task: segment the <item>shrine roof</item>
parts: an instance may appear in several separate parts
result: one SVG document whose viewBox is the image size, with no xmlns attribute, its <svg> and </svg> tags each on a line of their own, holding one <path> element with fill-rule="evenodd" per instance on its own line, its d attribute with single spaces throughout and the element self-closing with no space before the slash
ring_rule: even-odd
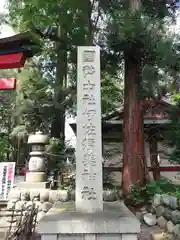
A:
<svg viewBox="0 0 180 240">
<path fill-rule="evenodd" d="M 33 42 L 32 38 L 32 34 L 29 32 L 24 32 L 26 33 L 22 33 L 14 35 L 9 37 L 3 38 L 0 39 L 0 50 L 2 50 L 14 48 L 20 47 L 24 45 L 28 45 L 32 43 Z"/>
<path fill-rule="evenodd" d="M 144 112 L 144 119 L 168 119 L 169 117 L 169 116 L 168 112 L 173 108 L 175 108 L 175 106 L 163 100 L 145 100 L 141 102 Z M 119 120 L 123 119 L 124 113 L 124 108 L 121 108 L 108 115 L 103 118 L 103 121 L 115 120 Z"/>
<path fill-rule="evenodd" d="M 167 102 L 163 100 L 145 100 L 141 102 L 144 112 L 144 125 L 148 124 L 148 126 L 151 126 L 151 124 L 166 124 L 170 122 L 169 117 L 169 112 L 173 109 L 175 109 L 180 116 L 180 109 L 178 108 L 174 105 Z M 107 129 L 114 130 L 112 129 L 117 129 L 117 125 L 119 130 L 119 125 L 122 125 L 124 116 L 124 108 L 122 107 L 118 109 L 111 113 L 106 116 L 102 117 L 102 129 L 103 131 L 107 131 Z M 74 132 L 76 132 L 76 124 L 75 122 L 69 124 Z"/>
</svg>

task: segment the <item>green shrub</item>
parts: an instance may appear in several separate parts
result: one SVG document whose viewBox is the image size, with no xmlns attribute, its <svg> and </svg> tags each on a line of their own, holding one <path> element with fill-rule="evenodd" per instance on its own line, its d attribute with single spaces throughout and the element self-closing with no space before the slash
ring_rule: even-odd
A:
<svg viewBox="0 0 180 240">
<path fill-rule="evenodd" d="M 176 195 L 175 194 L 180 196 L 180 189 L 169 180 L 165 178 L 162 177 L 158 180 L 154 180 L 148 181 L 150 182 L 143 186 L 137 185 L 133 185 L 131 188 L 131 193 L 127 198 L 127 203 L 131 205 L 146 204 L 150 203 L 154 194 L 159 194 L 168 193 L 172 195 Z"/>
</svg>

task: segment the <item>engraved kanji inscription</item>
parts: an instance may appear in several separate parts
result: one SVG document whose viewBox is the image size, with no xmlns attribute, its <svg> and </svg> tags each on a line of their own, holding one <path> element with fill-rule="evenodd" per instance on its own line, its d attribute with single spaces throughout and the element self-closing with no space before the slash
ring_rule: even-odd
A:
<svg viewBox="0 0 180 240">
<path fill-rule="evenodd" d="M 95 98 L 93 94 L 89 94 L 88 93 L 84 94 L 84 95 L 82 99 L 84 104 L 91 105 L 95 105 L 96 103 Z"/>
<path fill-rule="evenodd" d="M 83 85 L 83 90 L 87 90 L 90 91 L 94 90 L 95 86 L 95 85 L 93 82 L 92 84 L 90 80 L 88 80 L 86 84 L 85 82 Z"/>
<path fill-rule="evenodd" d="M 86 165 L 84 169 L 83 170 L 82 175 L 83 181 L 85 179 L 89 181 L 89 180 L 92 181 L 90 180 L 95 180 L 96 179 L 96 175 L 97 175 L 95 171 L 93 169 L 90 163 L 86 164 Z"/>
<path fill-rule="evenodd" d="M 91 188 L 87 186 L 83 187 L 83 190 L 81 191 L 81 195 L 82 199 L 87 200 L 96 200 L 97 199 L 97 195 L 95 190 L 93 189 L 95 188 Z"/>
<path fill-rule="evenodd" d="M 88 164 L 87 165 L 84 169 L 82 174 L 83 176 L 87 176 L 90 175 L 89 167 Z"/>
<path fill-rule="evenodd" d="M 85 136 L 85 137 L 82 141 L 82 147 L 84 151 L 85 149 L 90 147 L 93 148 L 95 147 L 95 139 L 94 138 Z"/>
<path fill-rule="evenodd" d="M 83 172 L 82 175 L 83 181 L 85 179 L 89 181 L 96 180 L 96 178 L 97 174 L 95 173 Z"/>
<path fill-rule="evenodd" d="M 96 52 L 94 51 L 86 50 L 88 51 L 84 51 L 83 54 L 83 62 L 86 63 L 93 63 L 95 60 L 95 56 Z"/>
<path fill-rule="evenodd" d="M 89 152 L 84 153 L 84 160 L 82 162 L 85 164 L 83 165 L 91 164 L 91 166 L 96 166 L 96 156 L 93 151 L 89 151 Z"/>
<path fill-rule="evenodd" d="M 83 124 L 83 127 L 85 135 L 91 136 L 95 136 L 96 134 L 96 126 L 91 123 L 87 124 Z"/>
<path fill-rule="evenodd" d="M 94 66 L 90 65 L 86 65 L 82 67 L 83 74 L 85 78 L 89 75 L 93 75 L 94 74 L 96 69 L 95 68 Z"/>
<path fill-rule="evenodd" d="M 81 162 L 85 165 L 83 166 L 86 167 L 90 165 L 93 167 L 96 167 L 96 161 L 90 158 L 92 157 L 89 156 L 84 160 Z"/>
<path fill-rule="evenodd" d="M 91 213 L 95 211 L 99 211 L 103 210 L 103 203 L 102 198 L 103 194 L 102 179 L 102 146 L 101 139 L 102 141 L 101 126 L 101 98 L 100 94 L 101 84 L 100 77 L 101 73 L 100 66 L 100 47 L 86 46 L 88 47 L 78 47 L 77 76 L 77 143 L 77 147 L 76 149 L 78 161 L 76 163 L 76 208 L 78 211 L 82 211 Z"/>
<path fill-rule="evenodd" d="M 87 107 L 83 113 L 84 116 L 87 117 L 88 121 L 92 120 L 92 119 L 96 114 L 96 110 L 94 109 L 87 109 Z"/>
</svg>

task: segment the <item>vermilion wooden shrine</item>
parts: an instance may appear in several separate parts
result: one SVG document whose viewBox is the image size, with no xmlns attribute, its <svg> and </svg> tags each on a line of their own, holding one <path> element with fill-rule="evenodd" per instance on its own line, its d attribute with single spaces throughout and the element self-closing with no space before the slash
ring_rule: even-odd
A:
<svg viewBox="0 0 180 240">
<path fill-rule="evenodd" d="M 18 69 L 24 67 L 25 61 L 29 58 L 33 57 L 33 55 L 37 52 L 36 49 L 36 45 L 32 35 L 30 32 L 24 32 L 26 33 L 17 34 L 13 36 L 5 38 L 0 39 L 0 70 L 3 69 Z M 7 90 L 15 90 L 16 88 L 16 80 L 13 76 L 9 78 L 1 78 L 1 71 L 0 73 L 0 91 Z M 20 168 L 21 174 L 19 175 L 25 175 L 25 170 L 24 166 Z"/>
<path fill-rule="evenodd" d="M 30 58 L 31 57 L 36 53 L 35 49 L 35 42 L 34 42 L 32 34 L 30 32 L 26 32 L 9 37 L 0 39 L 0 69 L 9 69 L 20 68 L 24 66 L 26 59 Z M 12 77 L 13 78 L 0 78 L 0 90 L 14 90 L 16 87 L 16 79 Z"/>
</svg>

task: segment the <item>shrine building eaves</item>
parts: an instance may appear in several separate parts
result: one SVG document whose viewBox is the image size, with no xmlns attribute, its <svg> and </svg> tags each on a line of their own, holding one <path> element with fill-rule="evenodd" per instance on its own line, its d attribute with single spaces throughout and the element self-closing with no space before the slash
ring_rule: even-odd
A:
<svg viewBox="0 0 180 240">
<path fill-rule="evenodd" d="M 34 38 L 32 33 L 30 32 L 26 32 L 24 33 L 20 33 L 13 36 L 8 37 L 0 39 L 0 55 L 6 55 L 16 53 L 23 52 L 26 58 L 32 57 L 36 52 L 37 54 L 37 50 L 35 46 L 37 45 Z"/>
</svg>

